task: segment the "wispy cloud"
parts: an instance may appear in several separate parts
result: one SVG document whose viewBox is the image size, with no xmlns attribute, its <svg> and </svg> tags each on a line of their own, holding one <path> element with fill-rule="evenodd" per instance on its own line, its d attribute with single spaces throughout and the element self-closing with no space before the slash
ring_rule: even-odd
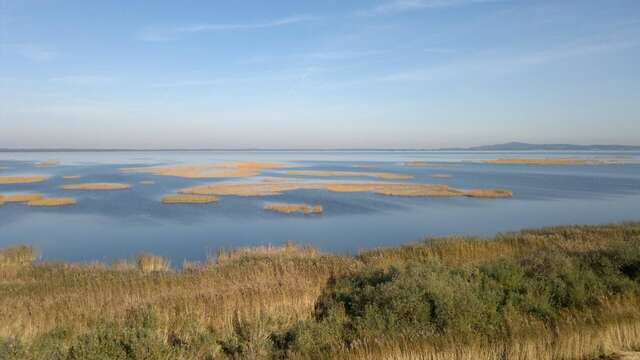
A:
<svg viewBox="0 0 640 360">
<path fill-rule="evenodd" d="M 116 79 L 112 77 L 108 76 L 98 75 L 69 75 L 63 76 L 53 77 L 49 79 L 50 82 L 59 83 L 70 85 L 78 86 L 99 85 L 105 85 L 113 83 Z"/>
<path fill-rule="evenodd" d="M 224 24 L 214 23 L 207 23 L 191 24 L 182 26 L 164 27 L 160 27 L 156 26 L 148 27 L 142 30 L 137 34 L 137 38 L 144 41 L 150 41 L 154 42 L 174 40 L 184 35 L 211 32 L 234 31 L 242 31 L 280 27 L 305 22 L 312 20 L 314 17 L 307 15 L 298 15 L 264 22 L 248 23 L 228 23 Z"/>
<path fill-rule="evenodd" d="M 53 59 L 59 55 L 56 51 L 44 46 L 36 44 L 26 43 L 22 43 L 20 44 L 1 44 L 0 49 L 4 52 L 8 52 L 13 53 L 29 61 L 34 62 L 44 62 L 49 61 Z"/>
<path fill-rule="evenodd" d="M 444 8 L 461 6 L 482 3 L 501 1 L 502 0 L 392 0 L 380 4 L 368 9 L 364 9 L 357 12 L 356 14 L 362 16 L 371 16 L 388 15 L 412 11 L 420 10 Z"/>
</svg>

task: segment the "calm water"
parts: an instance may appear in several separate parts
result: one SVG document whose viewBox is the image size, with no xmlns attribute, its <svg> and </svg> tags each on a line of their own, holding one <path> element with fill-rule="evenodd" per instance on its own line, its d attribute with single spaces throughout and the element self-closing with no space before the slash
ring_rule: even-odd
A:
<svg viewBox="0 0 640 360">
<path fill-rule="evenodd" d="M 23 192 L 38 192 L 48 196 L 72 196 L 78 200 L 78 205 L 61 208 L 40 209 L 18 204 L 0 205 L 0 247 L 16 244 L 33 244 L 46 260 L 103 261 L 132 257 L 142 252 L 150 252 L 168 257 L 175 264 L 181 264 L 184 259 L 203 260 L 207 253 L 222 247 L 228 248 L 264 244 L 279 244 L 287 240 L 314 245 L 324 250 L 341 253 L 352 253 L 362 249 L 408 243 L 430 236 L 457 234 L 489 236 L 498 232 L 550 225 L 600 223 L 640 220 L 640 152 L 469 152 L 417 151 L 209 151 L 205 152 L 144 152 L 0 153 L 0 175 L 50 175 L 50 180 L 40 184 L 0 185 L 0 194 Z M 291 192 L 281 196 L 248 198 L 226 197 L 216 204 L 202 205 L 161 205 L 160 197 L 185 187 L 234 179 L 186 179 L 119 172 L 122 167 L 177 164 L 204 164 L 232 160 L 243 161 L 279 161 L 304 166 L 314 170 L 387 171 L 415 175 L 413 182 L 447 184 L 456 188 L 502 188 L 514 191 L 514 198 L 497 200 L 458 198 L 411 198 L 389 197 L 372 194 L 345 194 L 305 190 Z M 538 158 L 557 157 L 612 159 L 630 162 L 624 165 L 571 166 L 561 167 L 481 164 L 481 160 L 506 157 Z M 323 216 L 284 215 L 262 211 L 262 206 L 269 201 L 318 203 L 324 206 L 325 212 Z M 60 185 L 75 182 L 124 182 L 132 185 L 131 190 L 82 192 L 61 190 Z M 60 166 L 42 169 L 34 167 L 34 163 L 51 159 L 61 161 Z M 437 165 L 423 168 L 404 167 L 402 161 L 426 161 Z M 284 176 L 283 171 L 264 171 L 264 176 Z M 82 175 L 79 180 L 64 180 L 63 175 Z M 433 174 L 450 174 L 450 179 L 434 179 Z M 366 178 L 347 178 L 343 181 L 372 181 Z M 140 185 L 141 180 L 154 180 L 155 185 Z"/>
</svg>

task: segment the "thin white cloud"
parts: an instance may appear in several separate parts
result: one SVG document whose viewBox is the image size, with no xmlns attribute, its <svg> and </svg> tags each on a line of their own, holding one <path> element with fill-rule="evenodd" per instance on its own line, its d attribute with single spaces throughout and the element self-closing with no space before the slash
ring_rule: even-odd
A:
<svg viewBox="0 0 640 360">
<path fill-rule="evenodd" d="M 52 77 L 48 80 L 51 82 L 77 86 L 102 85 L 109 84 L 115 82 L 115 78 L 109 76 L 95 75 L 69 75 L 65 76 Z"/>
<path fill-rule="evenodd" d="M 231 31 L 242 31 L 280 27 L 310 21 L 314 17 L 306 15 L 298 15 L 265 22 L 249 23 L 237 23 L 219 24 L 213 23 L 192 24 L 183 26 L 167 27 L 159 27 L 155 26 L 145 28 L 136 35 L 139 40 L 155 42 L 173 40 L 185 35 L 198 33 Z"/>
<path fill-rule="evenodd" d="M 41 45 L 28 43 L 23 43 L 19 44 L 4 44 L 0 45 L 0 49 L 5 52 L 13 53 L 29 61 L 34 62 L 44 62 L 49 61 L 53 59 L 58 56 L 57 52 L 47 47 Z"/>
<path fill-rule="evenodd" d="M 368 9 L 360 10 L 356 14 L 360 16 L 375 16 L 388 15 L 413 11 L 431 9 L 454 7 L 483 3 L 500 1 L 502 0 L 392 0 L 380 4 Z"/>
</svg>

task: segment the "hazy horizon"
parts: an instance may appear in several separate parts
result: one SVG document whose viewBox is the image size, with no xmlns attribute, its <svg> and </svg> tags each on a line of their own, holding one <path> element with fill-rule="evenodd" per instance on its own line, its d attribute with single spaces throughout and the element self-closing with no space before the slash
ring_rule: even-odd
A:
<svg viewBox="0 0 640 360">
<path fill-rule="evenodd" d="M 196 2 L 189 6 L 171 2 L 103 2 L 26 0 L 4 0 L 0 5 L 0 148 L 47 148 L 224 149 L 439 148 L 476 146 L 509 142 L 640 145 L 640 76 L 636 66 L 640 61 L 640 3 L 636 1 L 392 0 L 302 2 L 290 1 L 267 2 L 243 1 L 228 3 Z"/>
</svg>

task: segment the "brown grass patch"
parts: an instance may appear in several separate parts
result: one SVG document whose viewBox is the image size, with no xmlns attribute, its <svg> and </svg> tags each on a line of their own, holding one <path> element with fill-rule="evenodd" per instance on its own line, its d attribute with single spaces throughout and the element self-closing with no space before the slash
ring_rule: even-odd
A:
<svg viewBox="0 0 640 360">
<path fill-rule="evenodd" d="M 56 160 L 46 160 L 48 161 L 39 162 L 34 164 L 35 167 L 40 168 L 45 168 L 52 167 L 60 165 L 60 162 Z"/>
<path fill-rule="evenodd" d="M 218 197 L 210 195 L 193 195 L 181 194 L 179 195 L 172 195 L 164 196 L 161 201 L 164 204 L 202 204 L 215 203 L 220 199 Z"/>
<path fill-rule="evenodd" d="M 557 158 L 547 158 L 543 159 L 504 159 L 488 160 L 484 162 L 488 164 L 507 165 L 540 165 L 557 166 L 580 165 L 600 165 L 614 163 L 610 161 L 590 159 L 579 159 Z"/>
<path fill-rule="evenodd" d="M 162 176 L 171 176 L 185 178 L 224 178 L 247 177 L 259 176 L 262 170 L 290 168 L 291 166 L 273 162 L 230 162 L 228 163 L 221 163 L 206 165 L 183 165 L 163 167 L 124 168 L 120 170 L 127 173 L 145 173 Z"/>
<path fill-rule="evenodd" d="M 79 175 L 68 175 L 61 177 L 64 179 L 78 179 L 82 177 Z"/>
<path fill-rule="evenodd" d="M 0 185 L 15 184 L 20 184 L 37 183 L 46 181 L 49 178 L 45 176 L 2 176 L 0 179 Z"/>
<path fill-rule="evenodd" d="M 26 203 L 30 206 L 35 207 L 53 207 L 73 205 L 76 204 L 76 200 L 72 198 L 44 198 L 46 199 L 33 200 Z"/>
<path fill-rule="evenodd" d="M 159 256 L 144 254 L 137 257 L 137 263 L 138 269 L 144 273 L 157 272 L 166 271 L 170 270 L 170 265 L 169 261 Z"/>
<path fill-rule="evenodd" d="M 0 202 L 7 203 L 27 203 L 31 201 L 35 201 L 43 199 L 43 195 L 39 194 L 30 193 L 21 194 L 3 195 L 0 196 Z"/>
<path fill-rule="evenodd" d="M 323 207 L 320 205 L 316 205 L 314 206 L 306 204 L 279 203 L 278 203 L 269 203 L 264 205 L 264 209 L 270 211 L 282 213 L 287 214 L 297 213 L 301 213 L 305 215 L 319 214 L 323 213 Z"/>
<path fill-rule="evenodd" d="M 415 178 L 410 175 L 399 174 L 383 172 L 363 172 L 341 171 L 323 171 L 301 170 L 296 171 L 287 171 L 287 175 L 301 176 L 322 177 L 371 177 L 386 180 L 407 180 Z"/>
<path fill-rule="evenodd" d="M 73 184 L 65 185 L 61 186 L 62 189 L 69 190 L 122 190 L 129 189 L 131 185 L 120 183 L 85 183 L 81 184 Z"/>
<path fill-rule="evenodd" d="M 0 267 L 4 266 L 23 265 L 32 264 L 36 257 L 36 252 L 33 248 L 29 246 L 23 245 L 4 249 L 0 249 Z"/>
<path fill-rule="evenodd" d="M 237 184 L 217 184 L 197 186 L 179 190 L 181 194 L 228 196 L 271 196 L 280 195 L 286 192 L 298 190 L 324 190 L 342 193 L 350 193 L 365 192 L 391 196 L 424 197 L 445 197 L 462 196 L 482 198 L 488 198 L 493 197 L 498 198 L 511 197 L 512 193 L 505 190 L 495 190 L 489 189 L 465 191 L 451 188 L 446 185 L 422 184 L 365 183 L 301 183 L 259 183 Z"/>
</svg>

